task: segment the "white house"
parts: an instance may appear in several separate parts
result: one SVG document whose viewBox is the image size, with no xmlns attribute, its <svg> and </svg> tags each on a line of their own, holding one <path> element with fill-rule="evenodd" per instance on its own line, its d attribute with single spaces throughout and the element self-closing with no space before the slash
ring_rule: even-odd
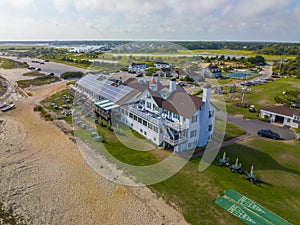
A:
<svg viewBox="0 0 300 225">
<path fill-rule="evenodd" d="M 166 149 L 171 149 L 178 152 L 204 146 L 209 142 L 214 130 L 214 125 L 215 113 L 213 108 L 210 103 L 211 86 L 208 84 L 203 87 L 203 98 L 190 95 L 180 86 L 176 84 L 176 80 L 174 77 L 167 85 L 160 82 L 157 76 L 152 77 L 150 81 L 142 80 L 131 78 L 123 82 L 110 80 L 106 80 L 96 75 L 88 74 L 76 83 L 76 91 L 89 97 L 94 104 L 96 113 L 103 118 L 109 120 L 116 120 L 125 124 L 145 137 L 150 140 L 158 146 L 162 146 Z"/>
<path fill-rule="evenodd" d="M 154 64 L 156 68 L 158 68 L 163 69 L 161 68 L 167 69 L 171 69 L 172 68 L 172 64 L 161 62 L 157 62 Z"/>
<path fill-rule="evenodd" d="M 266 116 L 269 118 L 270 122 L 273 122 L 282 124 L 288 126 L 292 128 L 299 128 L 300 126 L 300 110 L 292 109 L 294 108 L 289 108 L 282 106 L 271 106 L 260 110 L 260 114 L 261 118 L 264 118 Z"/>
<path fill-rule="evenodd" d="M 132 73 L 136 73 L 137 71 L 146 69 L 148 66 L 149 65 L 144 64 L 140 64 L 133 63 L 129 64 L 128 68 L 128 72 Z"/>
<path fill-rule="evenodd" d="M 205 77 L 212 78 L 221 78 L 222 76 L 222 72 L 221 70 L 217 65 L 213 64 L 207 67 L 202 71 L 201 71 L 203 76 Z"/>
</svg>

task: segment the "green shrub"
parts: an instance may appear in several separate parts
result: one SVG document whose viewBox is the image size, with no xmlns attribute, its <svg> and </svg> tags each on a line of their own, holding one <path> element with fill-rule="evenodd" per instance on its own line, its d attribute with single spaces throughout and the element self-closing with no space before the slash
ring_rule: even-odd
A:
<svg viewBox="0 0 300 225">
<path fill-rule="evenodd" d="M 201 94 L 202 92 L 203 94 L 203 90 L 201 89 L 198 90 L 193 92 L 192 95 L 196 96 Z"/>
<path fill-rule="evenodd" d="M 81 77 L 85 74 L 82 72 L 79 71 L 75 72 L 67 72 L 63 73 L 60 77 L 63 79 L 72 79 L 83 78 Z"/>
<path fill-rule="evenodd" d="M 37 105 L 34 107 L 34 111 L 39 111 L 40 113 L 43 109 L 44 110 L 42 106 L 41 105 Z"/>
<path fill-rule="evenodd" d="M 23 76 L 45 76 L 45 74 L 43 73 L 38 72 L 40 71 L 29 71 L 31 72 L 24 73 Z"/>
</svg>

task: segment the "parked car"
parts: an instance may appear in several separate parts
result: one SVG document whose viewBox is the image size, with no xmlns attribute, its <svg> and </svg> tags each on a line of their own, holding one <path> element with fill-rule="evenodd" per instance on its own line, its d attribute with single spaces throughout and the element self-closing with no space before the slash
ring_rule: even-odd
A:
<svg viewBox="0 0 300 225">
<path fill-rule="evenodd" d="M 280 76 L 278 75 L 272 75 L 272 78 L 280 78 Z"/>
<path fill-rule="evenodd" d="M 270 81 L 274 81 L 274 79 L 272 78 L 267 78 L 264 80 Z"/>
<path fill-rule="evenodd" d="M 137 77 L 143 77 L 143 73 L 144 72 L 141 71 L 137 72 L 136 78 Z"/>
<path fill-rule="evenodd" d="M 185 86 L 185 83 L 182 81 L 176 83 L 180 86 Z"/>
<path fill-rule="evenodd" d="M 257 133 L 259 136 L 264 137 L 271 138 L 275 140 L 279 140 L 280 139 L 280 135 L 277 133 L 269 129 L 260 129 Z"/>
<path fill-rule="evenodd" d="M 29 70 L 35 70 L 35 67 L 28 67 Z"/>
<path fill-rule="evenodd" d="M 51 72 L 51 73 L 46 74 L 49 76 L 54 76 L 55 74 Z"/>
<path fill-rule="evenodd" d="M 37 68 L 34 70 L 38 71 L 41 71 L 41 68 Z"/>
</svg>

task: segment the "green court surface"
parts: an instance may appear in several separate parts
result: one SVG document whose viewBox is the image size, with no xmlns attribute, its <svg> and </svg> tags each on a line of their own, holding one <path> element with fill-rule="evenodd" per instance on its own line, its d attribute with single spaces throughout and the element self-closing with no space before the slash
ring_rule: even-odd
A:
<svg viewBox="0 0 300 225">
<path fill-rule="evenodd" d="M 290 225 L 292 224 L 272 212 L 255 202 L 243 195 L 231 189 L 226 192 L 224 196 L 220 197 L 214 202 L 226 210 L 230 213 L 243 221 L 247 224 L 252 225 L 252 224 L 263 225 Z"/>
</svg>

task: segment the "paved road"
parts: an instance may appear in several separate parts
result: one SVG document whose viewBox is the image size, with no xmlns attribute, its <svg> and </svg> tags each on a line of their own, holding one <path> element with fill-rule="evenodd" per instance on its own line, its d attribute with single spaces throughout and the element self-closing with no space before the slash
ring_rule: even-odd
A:
<svg viewBox="0 0 300 225">
<path fill-rule="evenodd" d="M 263 79 L 268 78 L 272 76 L 272 73 L 273 63 L 269 63 L 265 66 L 264 67 L 260 78 Z"/>
<path fill-rule="evenodd" d="M 258 136 L 257 133 L 258 130 L 263 128 L 267 128 L 272 130 L 280 134 L 281 138 L 285 140 L 294 140 L 296 136 L 294 132 L 287 128 L 278 126 L 273 124 L 258 120 L 249 120 L 237 117 L 231 115 L 227 115 L 227 121 L 231 123 L 235 124 L 247 132 L 248 135 L 254 136 Z M 217 114 L 222 117 L 224 117 L 224 113 L 218 112 Z"/>
</svg>

